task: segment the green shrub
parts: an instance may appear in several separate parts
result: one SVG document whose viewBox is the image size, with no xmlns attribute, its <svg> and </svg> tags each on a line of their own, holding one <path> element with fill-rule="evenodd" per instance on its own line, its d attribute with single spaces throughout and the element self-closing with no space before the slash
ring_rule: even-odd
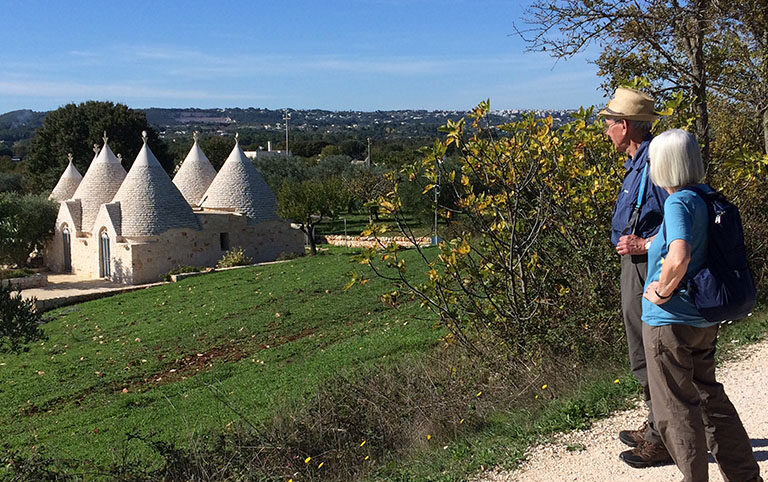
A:
<svg viewBox="0 0 768 482">
<path fill-rule="evenodd" d="M 180 266 L 170 271 L 163 276 L 163 281 L 171 281 L 171 276 L 173 275 L 185 273 L 202 272 L 204 267 L 184 265 L 186 266 Z"/>
<path fill-rule="evenodd" d="M 25 265 L 30 254 L 36 250 L 42 250 L 45 244 L 54 233 L 55 223 L 58 211 L 58 204 L 47 199 L 45 195 L 22 195 L 15 193 L 0 193 L 0 263 L 14 264 L 20 267 Z"/>
<path fill-rule="evenodd" d="M 0 284 L 0 353 L 13 352 L 20 352 L 25 345 L 45 337 L 44 333 L 40 327 L 42 316 L 34 310 L 34 299 L 23 299 L 20 291 L 16 290 L 8 284 Z"/>
<path fill-rule="evenodd" d="M 0 269 L 0 280 L 5 279 L 10 279 L 24 277 L 29 276 L 35 274 L 35 271 L 30 269 L 14 269 L 4 270 Z"/>
<path fill-rule="evenodd" d="M 23 175 L 18 173 L 12 173 L 0 172 L 0 193 L 7 192 L 18 192 L 22 191 L 23 187 Z"/>
<path fill-rule="evenodd" d="M 293 252 L 285 253 L 287 252 L 283 252 L 278 256 L 277 261 L 285 261 L 299 258 L 307 255 L 305 252 Z"/>
<path fill-rule="evenodd" d="M 217 267 L 222 268 L 241 266 L 252 264 L 252 259 L 246 256 L 244 251 L 242 247 L 234 247 L 225 253 L 222 258 L 218 261 Z"/>
</svg>

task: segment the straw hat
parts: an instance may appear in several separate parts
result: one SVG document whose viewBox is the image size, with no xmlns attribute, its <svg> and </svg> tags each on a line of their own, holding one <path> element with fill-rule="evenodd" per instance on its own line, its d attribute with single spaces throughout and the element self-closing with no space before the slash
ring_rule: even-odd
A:
<svg viewBox="0 0 768 482">
<path fill-rule="evenodd" d="M 644 93 L 633 89 L 622 87 L 617 88 L 613 97 L 605 108 L 598 113 L 598 115 L 641 121 L 653 121 L 660 116 L 654 110 L 655 99 Z"/>
</svg>

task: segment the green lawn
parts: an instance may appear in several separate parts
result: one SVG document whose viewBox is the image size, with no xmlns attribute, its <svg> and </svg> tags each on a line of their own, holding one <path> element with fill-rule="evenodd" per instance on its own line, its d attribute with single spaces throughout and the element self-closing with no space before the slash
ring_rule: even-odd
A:
<svg viewBox="0 0 768 482">
<path fill-rule="evenodd" d="M 316 233 L 318 236 L 325 235 L 344 235 L 345 233 L 350 236 L 359 236 L 363 230 L 367 229 L 369 219 L 367 214 L 342 214 L 332 220 L 322 222 L 316 226 Z M 425 224 L 410 217 L 405 218 L 406 225 L 412 230 L 416 236 L 429 236 L 433 234 L 433 225 L 429 223 Z M 390 235 L 400 235 L 396 224 L 392 219 L 385 216 L 380 216 L 378 223 L 390 226 Z M 346 232 L 345 229 L 345 218 L 346 220 Z"/>
<path fill-rule="evenodd" d="M 220 431 L 232 423 L 255 423 L 270 420 L 278 411 L 302 402 L 333 375 L 367 369 L 378 362 L 427 352 L 441 335 L 414 302 L 396 309 L 385 307 L 378 298 L 392 286 L 375 276 L 368 284 L 345 291 L 352 253 L 340 248 L 314 258 L 306 257 L 283 263 L 198 276 L 176 283 L 86 303 L 50 313 L 52 320 L 43 327 L 50 339 L 33 345 L 28 353 L 0 355 L 0 440 L 21 452 L 42 448 L 52 458 L 117 462 L 127 448 L 146 465 L 160 462 L 150 451 L 126 435 L 133 432 L 183 444 L 199 433 Z"/>
</svg>

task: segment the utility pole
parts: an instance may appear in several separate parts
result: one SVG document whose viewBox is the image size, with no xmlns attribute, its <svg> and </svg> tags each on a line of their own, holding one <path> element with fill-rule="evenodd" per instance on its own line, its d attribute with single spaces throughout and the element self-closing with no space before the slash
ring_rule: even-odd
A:
<svg viewBox="0 0 768 482">
<path fill-rule="evenodd" d="M 287 157 L 288 153 L 288 122 L 290 118 L 290 114 L 287 108 L 284 111 L 284 115 L 283 119 L 285 122 L 285 154 Z"/>
<path fill-rule="evenodd" d="M 368 156 L 367 157 L 367 166 L 369 170 L 371 166 L 371 139 L 369 136 L 367 139 Z"/>
<path fill-rule="evenodd" d="M 437 177 L 437 182 L 434 188 L 435 211 L 434 214 L 434 236 L 432 240 L 432 244 L 435 245 L 439 244 L 440 240 L 438 236 L 438 212 L 439 200 L 441 177 L 441 171 L 442 159 L 436 159 Z"/>
</svg>

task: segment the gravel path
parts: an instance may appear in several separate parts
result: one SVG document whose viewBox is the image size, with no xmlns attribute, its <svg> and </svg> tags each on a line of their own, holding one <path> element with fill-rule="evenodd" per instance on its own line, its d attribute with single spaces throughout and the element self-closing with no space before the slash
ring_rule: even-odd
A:
<svg viewBox="0 0 768 482">
<path fill-rule="evenodd" d="M 644 409 L 636 408 L 594 423 L 590 430 L 554 435 L 548 443 L 534 447 L 529 451 L 528 458 L 518 470 L 510 471 L 495 470 L 484 473 L 476 480 L 486 482 L 513 481 L 679 481 L 683 477 L 674 465 L 635 470 L 618 459 L 618 453 L 629 448 L 618 440 L 617 433 L 620 429 L 635 428 L 643 422 Z M 768 472 L 768 404 L 766 400 L 766 388 L 768 384 L 768 340 L 745 348 L 739 357 L 718 368 L 717 379 L 724 384 L 727 393 L 737 409 L 751 439 L 754 452 L 764 478 Z M 710 480 L 719 482 L 723 479 L 714 460 L 710 459 L 709 472 Z M 570 452 L 567 447 L 574 447 L 578 444 L 586 448 Z"/>
</svg>

